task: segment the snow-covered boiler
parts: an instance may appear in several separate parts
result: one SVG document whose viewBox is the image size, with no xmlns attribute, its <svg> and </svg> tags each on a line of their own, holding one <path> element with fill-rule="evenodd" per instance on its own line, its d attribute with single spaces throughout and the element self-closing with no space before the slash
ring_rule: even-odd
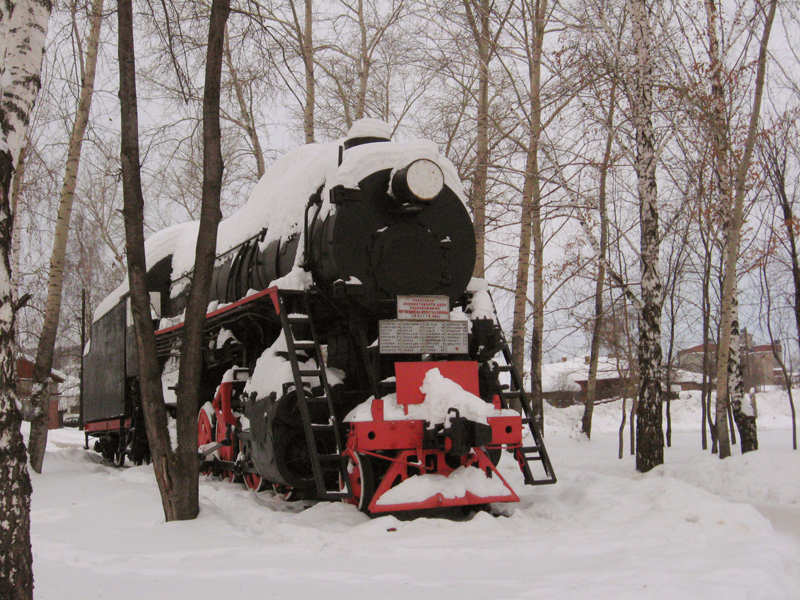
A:
<svg viewBox="0 0 800 600">
<path fill-rule="evenodd" d="M 270 486 L 285 497 L 341 498 L 372 514 L 515 501 L 520 498 L 496 467 L 504 449 L 510 452 L 528 484 L 555 483 L 553 470 L 510 356 L 484 281 L 473 279 L 476 239 L 457 172 L 431 141 L 392 142 L 387 124 L 367 118 L 355 124 L 342 144 L 309 144 L 286 154 L 270 167 L 243 208 L 219 225 L 216 262 L 205 327 L 204 368 L 198 410 L 199 457 L 204 472 L 243 481 L 255 491 Z M 98 438 L 94 448 L 117 463 L 146 461 L 149 453 L 138 396 L 137 365 L 129 313 L 127 281 L 100 304 L 93 319 L 92 339 L 84 354 L 84 420 L 88 434 Z M 174 408 L 178 368 L 178 351 L 197 229 L 197 222 L 167 228 L 147 240 L 148 274 L 165 401 Z M 522 405 L 522 415 L 508 408 L 512 401 Z"/>
</svg>

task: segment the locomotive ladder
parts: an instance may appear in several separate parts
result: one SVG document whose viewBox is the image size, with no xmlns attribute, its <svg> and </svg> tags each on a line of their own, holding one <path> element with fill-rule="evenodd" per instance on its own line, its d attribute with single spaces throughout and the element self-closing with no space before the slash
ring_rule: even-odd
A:
<svg viewBox="0 0 800 600">
<path fill-rule="evenodd" d="M 509 401 L 513 399 L 519 399 L 525 415 L 522 419 L 523 426 L 527 424 L 534 440 L 534 446 L 522 446 L 514 450 L 514 455 L 521 467 L 526 485 L 534 485 L 554 484 L 557 480 L 545 446 L 543 438 L 535 421 L 530 404 L 530 400 L 524 390 L 521 377 L 513 364 L 511 352 L 501 327 L 498 326 L 500 334 L 505 365 L 497 365 L 497 369 L 501 372 L 508 372 L 510 376 L 510 385 L 501 385 L 498 393 L 503 408 L 509 408 Z M 530 462 L 540 461 L 546 477 L 536 479 L 530 467 Z"/>
<path fill-rule="evenodd" d="M 296 393 L 315 481 L 318 497 L 327 500 L 334 500 L 352 497 L 347 470 L 348 461 L 343 455 L 343 446 L 336 417 L 334 411 L 321 348 L 315 332 L 308 292 L 288 290 L 277 290 L 275 302 L 286 341 L 288 358 L 291 365 Z M 321 395 L 315 395 L 303 385 L 303 377 L 319 377 L 323 390 Z M 317 367 L 311 370 L 300 364 L 297 351 L 313 351 Z M 340 480 L 345 482 L 346 490 L 340 490 Z"/>
</svg>

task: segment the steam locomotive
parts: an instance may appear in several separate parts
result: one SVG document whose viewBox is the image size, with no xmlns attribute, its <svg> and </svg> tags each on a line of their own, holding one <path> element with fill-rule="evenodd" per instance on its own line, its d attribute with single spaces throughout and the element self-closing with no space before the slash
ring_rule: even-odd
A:
<svg viewBox="0 0 800 600">
<path fill-rule="evenodd" d="M 303 146 L 282 157 L 268 170 L 243 208 L 220 223 L 214 272 L 205 327 L 203 370 L 198 411 L 198 455 L 203 473 L 243 482 L 257 492 L 269 486 L 284 498 L 341 499 L 370 514 L 519 501 L 516 492 L 496 468 L 503 449 L 513 454 L 527 484 L 555 483 L 556 478 L 495 314 L 485 282 L 473 278 L 476 239 L 457 172 L 431 141 L 392 142 L 387 124 L 366 118 L 354 124 L 343 143 Z M 138 371 L 127 286 L 124 282 L 95 311 L 91 340 L 84 354 L 83 417 L 87 434 L 96 438 L 94 449 L 118 465 L 148 461 L 149 451 L 138 391 Z M 182 319 L 190 283 L 197 223 L 185 223 L 157 233 L 147 241 L 148 281 L 166 406 L 174 410 Z M 513 403 L 522 404 L 522 414 L 508 408 Z"/>
</svg>

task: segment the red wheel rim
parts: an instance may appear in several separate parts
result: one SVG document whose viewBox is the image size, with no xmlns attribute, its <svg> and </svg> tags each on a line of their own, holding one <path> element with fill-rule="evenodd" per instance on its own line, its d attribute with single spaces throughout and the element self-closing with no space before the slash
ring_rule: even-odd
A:
<svg viewBox="0 0 800 600">
<path fill-rule="evenodd" d="M 212 423 L 212 419 L 207 411 L 201 408 L 198 415 L 198 447 L 201 447 L 214 441 L 215 437 L 215 429 Z M 208 474 L 208 470 L 201 468 L 200 472 L 203 474 Z"/>
<path fill-rule="evenodd" d="M 374 492 L 372 481 L 372 473 L 371 468 L 368 474 L 365 474 L 361 456 L 357 452 L 346 451 L 345 454 L 349 460 L 348 465 L 348 473 L 353 497 L 343 499 L 343 502 L 356 506 L 360 511 L 366 511 L 367 506 L 371 500 Z M 345 491 L 346 487 L 340 477 L 340 489 Z M 365 498 L 365 484 L 369 489 Z"/>
<path fill-rule="evenodd" d="M 351 489 L 353 496 L 350 498 L 345 498 L 343 501 L 348 504 L 358 506 L 360 502 L 362 491 L 361 466 L 359 461 L 355 459 L 352 453 L 347 454 L 349 459 L 348 466 L 348 472 L 350 481 Z M 345 491 L 346 487 L 344 482 L 340 480 L 340 489 Z"/>
<path fill-rule="evenodd" d="M 272 486 L 276 497 L 284 501 L 294 501 L 296 498 L 296 493 L 294 489 L 290 487 L 277 484 L 273 484 Z"/>
<path fill-rule="evenodd" d="M 214 441 L 214 427 L 208 414 L 205 409 L 201 409 L 198 416 L 198 446 L 202 446 L 211 442 Z"/>
<path fill-rule="evenodd" d="M 235 441 L 230 446 L 223 446 L 219 448 L 218 453 L 220 460 L 228 462 L 233 462 L 237 459 L 238 451 L 237 445 Z M 226 439 L 227 429 L 225 424 L 221 420 L 217 420 L 216 427 L 216 442 L 222 442 Z M 224 470 L 222 473 L 222 479 L 231 482 L 235 480 L 236 475 L 233 471 Z"/>
<path fill-rule="evenodd" d="M 247 488 L 255 492 L 259 492 L 263 491 L 266 487 L 266 481 L 259 475 L 255 473 L 244 473 L 244 481 Z"/>
</svg>

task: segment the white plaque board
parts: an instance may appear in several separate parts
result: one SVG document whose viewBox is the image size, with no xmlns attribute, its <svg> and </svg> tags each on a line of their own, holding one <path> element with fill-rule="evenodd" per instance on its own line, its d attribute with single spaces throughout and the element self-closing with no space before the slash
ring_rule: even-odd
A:
<svg viewBox="0 0 800 600">
<path fill-rule="evenodd" d="M 468 354 L 468 321 L 422 321 L 400 320 L 381 320 L 379 326 L 379 345 L 381 354 Z"/>
<path fill-rule="evenodd" d="M 450 319 L 449 296 L 405 296 L 401 295 L 397 297 L 397 318 L 400 320 L 440 320 L 445 321 Z"/>
</svg>

